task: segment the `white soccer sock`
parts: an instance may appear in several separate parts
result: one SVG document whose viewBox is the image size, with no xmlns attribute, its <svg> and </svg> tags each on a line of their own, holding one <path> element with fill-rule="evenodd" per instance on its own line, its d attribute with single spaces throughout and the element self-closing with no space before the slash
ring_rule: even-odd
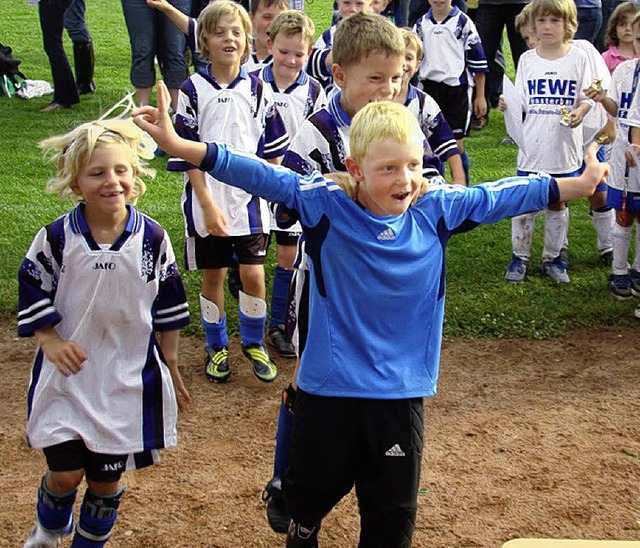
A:
<svg viewBox="0 0 640 548">
<path fill-rule="evenodd" d="M 530 251 L 534 228 L 535 228 L 535 219 L 540 212 L 533 212 L 517 216 L 512 218 L 512 242 L 513 254 L 523 260 L 528 262 L 530 258 Z"/>
<path fill-rule="evenodd" d="M 633 270 L 640 272 L 640 223 L 636 223 L 635 230 L 636 228 L 636 240 L 635 255 L 635 259 L 632 266 Z"/>
<path fill-rule="evenodd" d="M 261 318 L 266 316 L 267 305 L 265 301 L 259 298 L 251 296 L 241 291 L 239 293 L 239 310 L 248 317 L 257 318 Z"/>
<path fill-rule="evenodd" d="M 592 211 L 592 221 L 597 237 L 597 248 L 600 254 L 607 252 L 612 250 L 612 236 L 613 226 L 615 222 L 615 209 L 610 209 L 606 211 Z"/>
<path fill-rule="evenodd" d="M 206 298 L 200 293 L 200 301 L 201 313 L 202 317 L 207 323 L 216 324 L 220 321 L 220 312 L 216 304 Z"/>
<path fill-rule="evenodd" d="M 543 262 L 551 261 L 558 257 L 567 236 L 569 216 L 567 207 L 559 211 L 551 210 L 546 210 L 545 233 L 545 239 L 542 257 Z"/>
<path fill-rule="evenodd" d="M 617 223 L 615 223 L 612 233 L 613 255 L 612 271 L 614 275 L 624 275 L 628 273 L 629 266 L 627 262 L 631 239 L 631 233 L 632 227 L 625 227 L 621 226 Z"/>
</svg>

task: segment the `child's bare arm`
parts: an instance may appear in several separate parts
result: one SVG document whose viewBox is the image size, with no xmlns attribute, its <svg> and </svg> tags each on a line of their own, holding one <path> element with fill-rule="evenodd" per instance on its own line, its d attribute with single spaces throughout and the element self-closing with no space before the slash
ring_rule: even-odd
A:
<svg viewBox="0 0 640 548">
<path fill-rule="evenodd" d="M 600 144 L 608 144 L 612 143 L 615 139 L 617 134 L 617 129 L 615 121 L 611 119 L 608 119 L 605 125 L 597 134 L 595 140 Z"/>
<path fill-rule="evenodd" d="M 599 162 L 596 157 L 598 145 L 594 142 L 589 148 L 585 157 L 585 168 L 582 174 L 576 177 L 561 177 L 556 179 L 560 192 L 559 202 L 563 202 L 593 195 L 597 186 L 609 173 L 610 169 L 609 164 Z"/>
<path fill-rule="evenodd" d="M 462 162 L 460 154 L 454 154 L 447 159 L 451 173 L 452 184 L 460 184 L 464 186 L 466 185 L 466 179 Z"/>
<path fill-rule="evenodd" d="M 87 351 L 72 341 L 61 338 L 53 326 L 47 326 L 35 331 L 35 335 L 38 341 L 40 347 L 45 356 L 53 363 L 60 373 L 66 377 L 75 374 L 81 371 L 83 362 L 87 359 Z"/>
<path fill-rule="evenodd" d="M 146 0 L 148 6 L 155 8 L 162 12 L 177 26 L 179 30 L 185 34 L 188 34 L 189 24 L 189 17 L 172 5 L 166 0 Z"/>
<path fill-rule="evenodd" d="M 485 73 L 475 73 L 476 91 L 476 96 L 474 100 L 473 107 L 473 111 L 476 117 L 480 118 L 486 116 L 487 112 L 487 103 L 485 97 L 485 86 L 486 78 Z"/>
<path fill-rule="evenodd" d="M 595 90 L 591 87 L 588 88 L 583 90 L 583 91 L 588 98 L 593 100 L 602 104 L 605 109 L 610 116 L 617 117 L 618 111 L 618 103 L 611 98 L 607 96 L 606 90 L 598 91 Z"/>
<path fill-rule="evenodd" d="M 170 330 L 157 333 L 158 338 L 162 353 L 169 368 L 176 393 L 179 410 L 182 411 L 187 403 L 191 402 L 191 398 L 183 382 L 178 366 L 179 330 Z"/>
</svg>

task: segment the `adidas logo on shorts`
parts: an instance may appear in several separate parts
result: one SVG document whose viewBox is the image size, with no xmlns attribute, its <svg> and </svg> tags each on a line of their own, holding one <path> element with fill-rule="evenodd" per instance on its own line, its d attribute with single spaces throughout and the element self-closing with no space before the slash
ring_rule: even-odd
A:
<svg viewBox="0 0 640 548">
<path fill-rule="evenodd" d="M 380 233 L 376 238 L 380 241 L 384 241 L 395 240 L 396 236 L 392 229 L 391 228 L 387 228 L 387 229 Z"/>
<path fill-rule="evenodd" d="M 391 457 L 403 457 L 406 455 L 405 454 L 400 447 L 399 444 L 396 444 L 386 451 L 385 455 Z"/>
</svg>

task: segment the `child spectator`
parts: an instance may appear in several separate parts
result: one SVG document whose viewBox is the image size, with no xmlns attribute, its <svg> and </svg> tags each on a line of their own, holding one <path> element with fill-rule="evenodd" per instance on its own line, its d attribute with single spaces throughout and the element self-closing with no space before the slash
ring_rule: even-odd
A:
<svg viewBox="0 0 640 548">
<path fill-rule="evenodd" d="M 417 71 L 423 56 L 422 43 L 416 33 L 404 27 L 401 31 L 405 44 L 405 51 L 402 84 L 400 92 L 396 99 L 397 103 L 404 104 L 416 116 L 428 140 L 430 147 L 439 158 L 443 165 L 441 172 L 444 176 L 444 162 L 448 162 L 453 184 L 466 184 L 464 172 L 458 148 L 450 126 L 445 119 L 438 105 L 429 95 L 415 87 L 410 82 Z"/>
<path fill-rule="evenodd" d="M 293 430 L 292 464 L 285 479 L 285 496 L 293 517 L 286 546 L 316 546 L 322 519 L 355 485 L 361 519 L 360 546 L 409 546 L 415 525 L 423 439 L 423 399 L 436 393 L 445 298 L 444 259 L 447 240 L 458 231 L 548 206 L 550 202 L 571 200 L 589 194 L 608 171 L 590 152 L 583 175 L 556 180 L 546 175 L 513 178 L 470 188 L 446 185 L 427 186 L 422 177 L 423 134 L 415 117 L 403 106 L 387 101 L 368 103 L 352 120 L 350 155 L 346 158 L 353 198 L 338 185 L 316 172 L 307 177 L 244 155 L 235 154 L 221 144 L 188 142 L 176 136 L 166 111 L 166 94 L 157 109 L 146 107 L 136 110 L 138 124 L 158 140 L 159 146 L 211 172 L 214 176 L 299 212 L 304 224 L 310 261 L 310 330 L 300 364 Z M 400 322 L 397 318 L 411 318 L 411 322 Z"/>
<path fill-rule="evenodd" d="M 638 178 L 636 175 L 638 167 L 627 160 L 627 151 L 632 143 L 639 143 L 634 139 L 629 121 L 637 120 L 638 116 L 632 110 L 640 81 L 640 58 L 621 62 L 614 71 L 609 89 L 598 93 L 592 90 L 588 91 L 589 96 L 603 105 L 609 114 L 617 119 L 617 137 L 612 143 L 610 153 L 611 173 L 607 183 L 609 187 L 607 195 L 607 205 L 615 209 L 616 219 L 613 230 L 613 256 L 612 273 L 609 279 L 609 287 L 613 296 L 622 301 L 635 296 L 640 296 L 640 231 L 636 230 L 636 250 L 635 259 L 629 269 L 628 258 L 634 220 L 640 223 L 640 189 L 637 185 Z M 637 38 L 640 46 L 640 15 L 636 15 L 633 24 L 634 39 Z"/>
<path fill-rule="evenodd" d="M 451 127 L 459 149 L 465 174 L 466 184 L 469 184 L 469 162 L 463 143 L 464 137 L 468 135 L 471 110 L 470 99 L 474 82 L 476 87 L 476 96 L 473 102 L 473 112 L 478 119 L 484 117 L 488 111 L 485 96 L 485 75 L 489 70 L 479 36 L 471 19 L 457 7 L 452 7 L 451 0 L 437 1 L 429 0 L 430 10 L 418 20 L 413 30 L 418 34 L 423 44 L 424 55 L 418 73 L 423 90 L 433 98 L 440 107 L 445 118 Z"/>
<path fill-rule="evenodd" d="M 307 117 L 326 104 L 326 97 L 320 84 L 304 71 L 313 42 L 315 27 L 311 18 L 301 11 L 288 10 L 278 15 L 273 21 L 267 42 L 273 61 L 258 71 L 258 75 L 265 85 L 271 87 L 277 107 L 289 135 L 294 135 Z M 268 342 L 282 357 L 295 357 L 295 351 L 284 328 L 289 287 L 292 275 L 297 242 L 302 230 L 299 224 L 283 229 L 278 228 L 274 221 L 271 228 L 276 240 L 278 262 L 273 280 L 268 338 Z"/>
<path fill-rule="evenodd" d="M 276 378 L 277 371 L 262 344 L 266 318 L 264 267 L 271 219 L 267 204 L 262 200 L 217 181 L 182 159 L 172 158 L 166 167 L 171 171 L 185 171 L 185 186 L 182 199 L 186 238 L 185 261 L 188 270 L 202 270 L 201 317 L 206 337 L 205 374 L 215 382 L 227 382 L 231 372 L 228 359 L 228 344 L 223 285 L 228 267 L 234 266 L 236 256 L 244 290 L 239 295 L 240 334 L 243 352 L 249 360 L 258 379 L 267 382 Z M 241 67 L 250 53 L 251 22 L 244 9 L 238 4 L 229 0 L 216 0 L 203 10 L 198 19 L 198 41 L 200 50 L 209 60 L 208 73 L 194 73 L 181 87 L 175 126 L 180 135 L 195 141 L 219 140 L 235 146 L 237 150 L 256 154 L 278 164 L 289 142 L 283 122 L 276 110 L 270 87 Z"/>
<path fill-rule="evenodd" d="M 169 238 L 162 226 L 132 207 L 146 189 L 140 176 L 153 174 L 140 159 L 153 157 L 154 143 L 128 119 L 87 122 L 65 135 L 48 138 L 40 144 L 57 166 L 56 176 L 49 181 L 48 191 L 79 204 L 71 211 L 39 230 L 19 270 L 18 336 L 36 336 L 38 346 L 32 368 L 28 396 L 27 441 L 32 448 L 43 449 L 48 469 L 38 488 L 35 525 L 24 547 L 58 546 L 61 538 L 73 532 L 73 510 L 79 484 L 85 476 L 87 484 L 73 541 L 73 546 L 104 546 L 110 535 L 124 488 L 118 486 L 125 468 L 139 468 L 157 462 L 157 450 L 175 446 L 178 406 L 176 391 L 185 402 L 190 401 L 177 365 L 179 329 L 189 323 L 188 305 Z"/>
<path fill-rule="evenodd" d="M 574 176 L 582 166 L 583 132 L 577 129 L 593 104 L 581 91 L 594 83 L 588 56 L 571 42 L 577 26 L 576 8 L 572 0 L 535 0 L 531 8 L 531 17 L 534 22 L 538 44 L 536 48 L 525 52 L 520 59 L 515 84 L 522 98 L 522 105 L 507 105 L 508 108 L 522 109 L 525 114 L 523 130 L 523 148 L 518 152 L 517 167 L 519 175 L 543 171 L 558 176 Z M 556 282 L 569 283 L 567 258 L 560 256 L 568 231 L 568 210 L 563 202 L 558 202 L 546 211 L 545 242 L 542 259 L 543 272 Z M 512 219 L 512 236 L 513 254 L 505 275 L 506 281 L 521 282 L 525 278 L 529 262 L 534 220 L 538 211 Z"/>
<path fill-rule="evenodd" d="M 634 47 L 634 41 L 632 23 L 634 17 L 640 10 L 640 6 L 633 2 L 629 1 L 618 5 L 613 12 L 610 19 L 607 24 L 605 36 L 605 45 L 608 49 L 602 53 L 602 56 L 611 74 L 612 74 L 617 66 L 624 61 L 631 59 L 637 56 Z"/>
</svg>

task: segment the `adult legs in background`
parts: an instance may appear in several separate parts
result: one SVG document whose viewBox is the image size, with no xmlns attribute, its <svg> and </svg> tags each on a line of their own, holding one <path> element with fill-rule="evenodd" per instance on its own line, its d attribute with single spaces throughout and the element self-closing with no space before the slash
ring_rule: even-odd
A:
<svg viewBox="0 0 640 548">
<path fill-rule="evenodd" d="M 93 80 L 95 61 L 92 39 L 85 20 L 86 6 L 86 0 L 72 0 L 64 16 L 64 27 L 67 31 L 73 43 L 76 84 L 79 95 L 93 93 L 96 88 Z"/>
<path fill-rule="evenodd" d="M 579 25 L 576 33 L 574 39 L 584 39 L 594 44 L 603 23 L 603 16 L 601 8 L 577 8 Z"/>
</svg>

